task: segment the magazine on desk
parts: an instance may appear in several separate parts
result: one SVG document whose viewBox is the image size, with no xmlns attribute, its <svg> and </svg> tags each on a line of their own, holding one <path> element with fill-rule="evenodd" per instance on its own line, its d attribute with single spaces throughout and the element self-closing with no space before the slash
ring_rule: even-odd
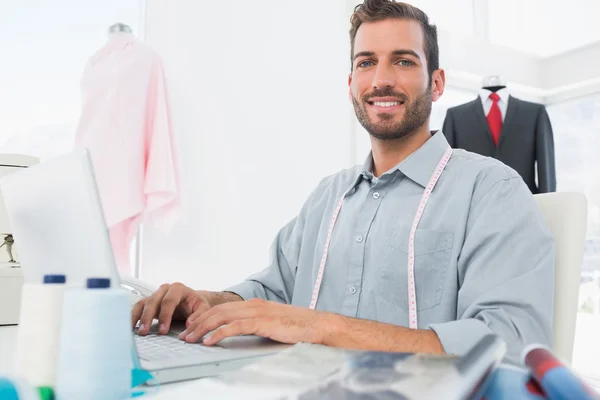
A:
<svg viewBox="0 0 600 400">
<path fill-rule="evenodd" d="M 298 344 L 274 356 L 265 359 L 236 371 L 224 374 L 217 379 L 228 385 L 286 389 L 296 388 L 295 394 L 284 397 L 288 399 L 308 400 L 319 399 L 464 399 L 480 398 L 506 351 L 504 343 L 495 336 L 489 335 L 476 344 L 465 356 L 376 352 L 345 350 L 307 344 Z"/>
</svg>

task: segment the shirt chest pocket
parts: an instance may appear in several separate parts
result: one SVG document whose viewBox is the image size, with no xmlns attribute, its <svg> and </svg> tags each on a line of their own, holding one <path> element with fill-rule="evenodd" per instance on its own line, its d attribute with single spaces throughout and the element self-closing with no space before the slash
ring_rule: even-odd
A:
<svg viewBox="0 0 600 400">
<path fill-rule="evenodd" d="M 446 281 L 448 267 L 453 248 L 453 232 L 424 229 L 417 229 L 415 236 L 415 261 L 414 265 L 417 306 L 417 310 L 421 311 L 437 306 L 441 301 L 443 289 Z M 404 226 L 395 229 L 389 240 L 387 255 L 380 267 L 379 274 L 379 296 L 408 312 L 408 250 L 410 227 Z"/>
</svg>

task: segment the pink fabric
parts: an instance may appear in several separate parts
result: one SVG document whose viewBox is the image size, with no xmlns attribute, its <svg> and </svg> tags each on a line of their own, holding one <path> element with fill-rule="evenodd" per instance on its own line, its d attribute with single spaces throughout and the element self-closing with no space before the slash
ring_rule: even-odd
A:
<svg viewBox="0 0 600 400">
<path fill-rule="evenodd" d="M 120 34 L 110 38 L 107 44 L 89 59 L 84 71 L 82 82 L 82 110 L 76 133 L 75 148 L 89 148 L 106 220 L 110 233 L 115 259 L 121 273 L 131 273 L 129 263 L 130 247 L 142 221 L 149 221 L 162 232 L 168 233 L 181 216 L 180 189 L 180 168 L 174 137 L 164 71 L 160 57 L 130 34 Z"/>
</svg>

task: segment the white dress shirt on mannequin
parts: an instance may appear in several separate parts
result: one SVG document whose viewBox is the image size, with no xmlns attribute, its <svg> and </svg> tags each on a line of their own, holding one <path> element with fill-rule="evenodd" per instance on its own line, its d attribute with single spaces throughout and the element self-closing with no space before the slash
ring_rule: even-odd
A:
<svg viewBox="0 0 600 400">
<path fill-rule="evenodd" d="M 503 122 L 505 118 L 507 110 L 509 96 L 509 92 L 507 88 L 503 88 L 496 92 L 500 97 L 498 104 L 500 109 Z M 493 102 L 489 97 L 492 91 L 483 88 L 478 92 L 481 100 L 485 116 L 487 117 L 491 108 Z"/>
</svg>

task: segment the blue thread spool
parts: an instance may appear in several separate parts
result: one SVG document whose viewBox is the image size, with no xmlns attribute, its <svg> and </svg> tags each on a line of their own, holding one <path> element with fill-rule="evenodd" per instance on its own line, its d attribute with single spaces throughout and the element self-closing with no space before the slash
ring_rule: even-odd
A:
<svg viewBox="0 0 600 400">
<path fill-rule="evenodd" d="M 45 284 L 65 284 L 66 282 L 66 276 L 64 275 L 44 275 L 43 282 Z"/>
<path fill-rule="evenodd" d="M 19 394 L 15 385 L 12 381 L 6 378 L 0 377 L 0 399 L 7 400 L 19 400 Z"/>
<path fill-rule="evenodd" d="M 131 379 L 131 356 L 132 334 L 130 324 L 130 297 L 124 289 L 110 287 L 110 278 L 88 278 L 86 287 L 71 290 L 65 293 L 57 373 L 56 398 L 63 400 L 121 400 L 130 397 Z"/>
<path fill-rule="evenodd" d="M 23 379 L 6 376 L 0 376 L 0 400 L 40 400 L 37 392 L 28 382 Z"/>
</svg>

